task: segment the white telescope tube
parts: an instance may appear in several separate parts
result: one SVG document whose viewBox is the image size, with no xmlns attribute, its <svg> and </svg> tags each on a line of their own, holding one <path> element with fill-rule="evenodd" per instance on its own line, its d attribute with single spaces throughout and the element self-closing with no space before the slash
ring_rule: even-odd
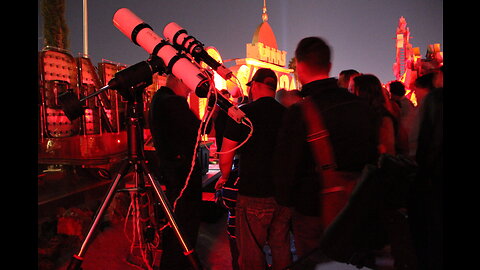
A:
<svg viewBox="0 0 480 270">
<path fill-rule="evenodd" d="M 174 47 L 159 36 L 153 31 L 151 27 L 127 8 L 121 8 L 113 15 L 113 22 L 116 28 L 117 28 L 134 43 L 142 48 L 150 54 L 156 55 L 162 59 L 167 67 L 167 73 L 169 71 L 178 78 L 180 78 L 188 88 L 196 92 L 201 89 L 203 92 L 208 91 L 209 87 L 208 78 L 201 71 L 199 66 L 191 62 L 189 58 L 184 55 L 179 53 Z"/>
<path fill-rule="evenodd" d="M 203 61 L 219 74 L 223 78 L 226 80 L 230 79 L 232 76 L 232 72 L 222 64 L 218 62 L 207 53 L 204 49 L 203 44 L 196 39 L 192 36 L 188 35 L 187 31 L 176 23 L 172 22 L 165 26 L 163 33 L 165 38 L 175 45 L 178 46 L 194 57 L 199 58 Z"/>
</svg>

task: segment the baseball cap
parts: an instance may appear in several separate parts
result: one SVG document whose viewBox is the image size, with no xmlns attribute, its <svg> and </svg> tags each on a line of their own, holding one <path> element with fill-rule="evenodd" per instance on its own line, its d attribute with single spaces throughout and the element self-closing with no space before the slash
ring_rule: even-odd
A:
<svg viewBox="0 0 480 270">
<path fill-rule="evenodd" d="M 259 68 L 252 78 L 251 81 L 245 85 L 250 86 L 253 81 L 258 82 L 260 82 L 270 86 L 271 87 L 275 90 L 276 90 L 277 86 L 277 77 L 275 73 L 275 72 L 270 69 L 266 68 Z"/>
</svg>

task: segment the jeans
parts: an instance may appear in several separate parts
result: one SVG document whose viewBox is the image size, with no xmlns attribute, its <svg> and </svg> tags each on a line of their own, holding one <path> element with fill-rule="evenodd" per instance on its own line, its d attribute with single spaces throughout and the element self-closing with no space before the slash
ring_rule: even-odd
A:
<svg viewBox="0 0 480 270">
<path fill-rule="evenodd" d="M 316 248 L 320 246 L 320 242 L 322 238 L 324 231 L 324 226 L 322 221 L 322 217 L 316 216 L 307 216 L 300 213 L 294 210 L 292 214 L 292 227 L 294 238 L 296 251 L 296 255 L 300 258 L 304 256 L 309 254 L 309 252 Z"/>
<path fill-rule="evenodd" d="M 262 270 L 266 269 L 266 256 L 263 252 L 264 245 L 269 245 L 272 253 L 272 270 L 283 269 L 292 263 L 292 256 L 290 248 L 290 236 L 289 232 L 290 228 L 291 209 L 278 205 L 275 201 L 273 197 L 264 198 L 260 198 L 245 196 L 239 194 L 237 198 L 236 213 L 236 230 L 237 242 L 239 253 L 239 265 L 241 270 Z"/>
</svg>

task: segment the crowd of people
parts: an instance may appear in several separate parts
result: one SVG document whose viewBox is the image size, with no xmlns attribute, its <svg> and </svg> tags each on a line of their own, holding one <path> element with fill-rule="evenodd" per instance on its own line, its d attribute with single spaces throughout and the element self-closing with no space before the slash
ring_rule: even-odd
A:
<svg viewBox="0 0 480 270">
<path fill-rule="evenodd" d="M 295 261 L 308 256 L 320 245 L 325 231 L 346 204 L 366 164 L 375 164 L 381 154 L 401 155 L 417 161 L 419 170 L 409 198 L 409 222 L 412 239 L 419 269 L 442 269 L 442 203 L 441 190 L 443 178 L 443 67 L 418 77 L 410 87 L 416 98 L 415 106 L 407 97 L 405 85 L 399 81 L 390 82 L 384 86 L 375 75 L 351 69 L 341 71 L 337 78 L 331 76 L 331 48 L 324 39 L 317 37 L 306 37 L 299 42 L 295 51 L 296 71 L 302 89 L 294 90 L 277 89 L 277 76 L 271 69 L 263 68 L 257 70 L 248 85 L 248 99 L 239 107 L 251 122 L 253 129 L 232 120 L 223 112 L 217 112 L 214 122 L 216 142 L 219 150 L 219 164 L 221 175 L 215 187 L 224 197 L 224 204 L 229 209 L 228 234 L 231 242 L 232 266 L 234 270 L 294 269 Z M 195 246 L 199 225 L 198 208 L 201 198 L 201 177 L 197 167 L 188 178 L 199 121 L 189 109 L 186 98 L 190 91 L 177 78 L 168 78 L 166 86 L 157 91 L 152 102 L 150 121 L 155 147 L 161 161 L 162 180 L 166 183 L 168 200 L 177 198 L 184 184 L 181 179 L 189 178 L 188 187 L 175 210 L 180 226 L 185 230 L 189 242 Z M 165 255 L 160 269 L 190 269 L 188 263 L 169 231 L 164 239 Z M 312 104 L 322 126 L 312 132 L 312 120 L 307 116 L 306 103 Z M 267 264 L 265 246 L 269 247 L 271 254 L 271 265 Z M 331 162 L 319 162 L 319 156 Z"/>
</svg>

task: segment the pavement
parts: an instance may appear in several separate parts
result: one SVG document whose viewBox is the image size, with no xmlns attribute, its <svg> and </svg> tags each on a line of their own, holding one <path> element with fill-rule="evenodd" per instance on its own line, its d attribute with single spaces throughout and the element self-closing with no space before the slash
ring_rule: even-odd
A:
<svg viewBox="0 0 480 270">
<path fill-rule="evenodd" d="M 123 224 L 119 223 L 105 229 L 97 235 L 85 254 L 84 260 L 81 267 L 85 270 L 95 270 L 114 269 L 119 270 L 142 269 L 148 269 L 136 265 L 141 264 L 141 258 L 137 253 L 133 253 L 137 255 L 131 255 L 132 242 L 128 238 L 129 232 L 125 232 Z M 224 223 L 220 220 L 215 223 L 202 222 L 196 251 L 200 259 L 202 264 L 206 269 L 217 270 L 226 270 L 231 269 L 231 257 L 229 251 L 227 235 L 223 225 Z M 66 261 L 57 269 L 61 270 L 66 269 L 68 262 Z M 70 260 L 70 257 L 64 259 Z"/>
<path fill-rule="evenodd" d="M 72 256 L 79 252 L 83 237 L 78 232 L 85 235 L 85 230 L 89 228 L 93 215 L 106 192 L 110 182 L 104 179 L 95 179 L 88 175 L 63 170 L 56 173 L 50 173 L 41 179 L 38 187 L 39 199 L 38 270 L 66 270 Z M 132 243 L 132 217 L 128 218 L 129 196 L 124 192 L 117 192 L 106 214 L 106 220 L 99 225 L 91 242 L 87 247 L 81 266 L 83 270 L 115 270 L 148 269 L 140 267 L 142 263 L 137 246 Z M 202 206 L 202 221 L 197 243 L 195 250 L 205 270 L 231 270 L 231 258 L 226 229 L 227 211 L 210 201 L 209 191 L 214 187 L 207 187 Z M 380 270 L 393 270 L 393 262 L 387 250 L 378 254 L 376 260 Z M 333 262 L 326 262 L 316 267 L 322 270 L 352 270 L 357 268 L 351 265 Z M 60 217 L 76 216 L 81 222 L 68 223 L 64 226 L 58 225 L 62 223 Z M 61 226 L 64 230 L 78 235 L 66 235 L 58 232 Z M 75 214 L 65 215 L 75 210 Z M 361 269 L 370 270 L 365 267 Z"/>
<path fill-rule="evenodd" d="M 103 270 L 108 269 L 123 270 L 144 269 L 135 264 L 140 261 L 139 257 L 133 259 L 130 252 L 132 246 L 126 235 L 123 224 L 119 223 L 118 224 L 104 228 L 95 238 L 89 247 L 85 255 L 82 265 L 82 270 Z M 202 222 L 197 245 L 195 249 L 199 257 L 203 267 L 207 270 L 231 270 L 231 258 L 229 250 L 229 246 L 225 227 L 226 215 L 221 215 L 216 222 Z M 317 265 L 316 269 L 323 270 L 350 270 L 359 269 L 354 266 L 335 262 L 328 262 Z M 379 268 L 384 270 L 393 269 L 391 259 L 385 254 L 381 257 L 377 258 L 377 262 L 380 266 Z M 66 269 L 71 255 L 76 252 L 71 249 L 72 253 L 68 254 L 64 253 L 59 259 L 61 260 L 58 270 L 62 270 Z M 366 270 L 370 270 L 370 268 L 363 267 Z"/>
</svg>

